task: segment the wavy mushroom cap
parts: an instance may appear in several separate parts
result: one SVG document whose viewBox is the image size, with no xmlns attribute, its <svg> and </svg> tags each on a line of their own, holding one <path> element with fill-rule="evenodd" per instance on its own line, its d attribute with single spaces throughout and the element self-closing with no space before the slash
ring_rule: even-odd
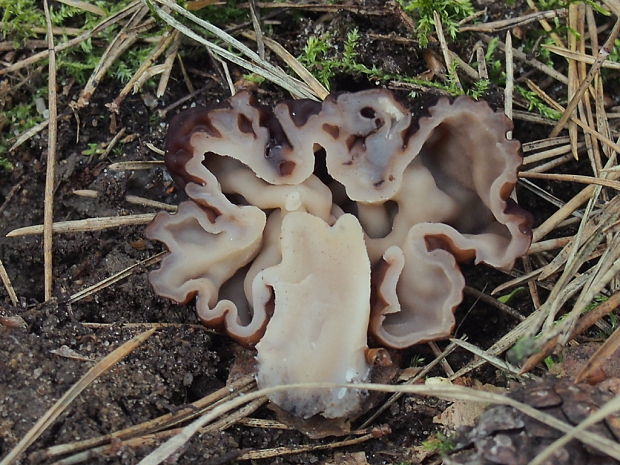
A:
<svg viewBox="0 0 620 465">
<path fill-rule="evenodd" d="M 398 348 L 448 336 L 454 325 L 454 309 L 461 303 L 464 280 L 458 264 L 468 260 L 508 269 L 527 250 L 531 240 L 531 217 L 511 199 L 521 161 L 519 142 L 505 139 L 512 123 L 502 114 L 494 112 L 484 103 L 461 97 L 452 102 L 442 98 L 427 114 L 417 119 L 385 89 L 331 95 L 322 104 L 307 100 L 284 101 L 271 109 L 261 105 L 247 92 L 241 92 L 212 108 L 194 108 L 178 115 L 170 125 L 167 142 L 166 167 L 191 200 L 182 203 L 176 214 L 160 213 L 147 230 L 148 237 L 164 242 L 170 253 L 150 278 L 157 293 L 182 303 L 196 296 L 198 316 L 207 325 L 224 329 L 240 343 L 257 344 L 258 382 L 263 386 L 310 381 L 341 383 L 367 380 L 370 370 L 363 353 L 367 348 L 367 332 L 383 345 Z M 273 395 L 272 400 L 291 412 L 306 417 L 318 414 L 328 417 L 351 416 L 361 407 L 362 392 L 334 390 Z"/>
</svg>

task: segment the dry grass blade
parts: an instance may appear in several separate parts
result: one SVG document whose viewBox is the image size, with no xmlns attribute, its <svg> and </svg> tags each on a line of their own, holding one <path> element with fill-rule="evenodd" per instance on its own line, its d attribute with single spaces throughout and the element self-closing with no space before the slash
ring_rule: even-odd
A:
<svg viewBox="0 0 620 465">
<path fill-rule="evenodd" d="M 524 166 L 544 160 L 549 158 L 553 158 L 571 152 L 571 145 L 563 145 L 558 147 L 538 152 L 534 154 L 524 157 L 523 162 Z M 579 148 L 583 147 L 580 144 Z"/>
<path fill-rule="evenodd" d="M 519 110 L 513 110 L 513 120 L 518 120 L 549 126 L 555 126 L 555 121 L 540 115 L 541 114 Z"/>
<path fill-rule="evenodd" d="M 168 204 L 150 199 L 132 195 L 126 195 L 125 200 L 129 203 L 146 207 L 154 208 L 158 210 L 164 210 L 173 212 L 177 211 L 177 206 Z"/>
<path fill-rule="evenodd" d="M 563 42 L 562 40 L 554 29 L 545 18 L 539 18 L 539 22 L 542 27 L 550 36 L 557 45 L 563 46 Z M 539 11 L 536 3 L 532 0 L 526 0 L 528 5 L 531 10 L 535 11 Z"/>
<path fill-rule="evenodd" d="M 149 258 L 132 265 L 109 277 L 72 295 L 67 302 L 72 303 L 76 302 L 101 290 L 131 275 L 137 270 L 154 264 L 159 262 L 167 252 L 162 252 Z"/>
<path fill-rule="evenodd" d="M 130 448 L 140 448 L 159 443 L 164 440 L 180 432 L 181 428 L 170 429 L 125 440 L 119 443 L 112 443 L 108 445 L 98 447 L 75 454 L 55 462 L 51 465 L 74 465 L 92 460 L 93 457 L 104 456 L 113 456 L 117 454 L 119 447 Z M 200 434 L 203 434 L 215 431 L 220 431 L 226 429 L 254 412 L 266 402 L 266 398 L 259 398 L 249 403 L 230 414 L 200 430 Z"/>
<path fill-rule="evenodd" d="M 166 11 L 148 0 L 143 0 L 154 9 L 162 20 L 185 35 L 204 45 L 213 53 L 219 57 L 236 64 L 271 81 L 287 90 L 296 97 L 303 98 L 318 99 L 313 91 L 303 82 L 291 77 L 279 68 L 264 60 L 257 54 L 239 41 L 224 31 L 210 23 L 199 18 L 170 0 L 153 0 L 165 6 L 201 27 L 217 37 L 228 45 L 247 57 L 247 60 L 201 36 L 177 20 Z"/>
<path fill-rule="evenodd" d="M 177 31 L 168 31 L 162 35 L 162 36 L 157 44 L 148 56 L 143 61 L 130 79 L 123 88 L 119 94 L 108 106 L 108 108 L 117 114 L 122 103 L 128 94 L 133 90 L 134 93 L 138 91 L 140 79 L 163 53 L 171 46 L 176 36 Z"/>
<path fill-rule="evenodd" d="M 127 215 L 123 216 L 91 218 L 53 223 L 53 233 L 59 233 L 86 232 L 126 226 L 148 224 L 156 215 L 152 213 L 147 214 Z M 28 235 L 39 235 L 43 233 L 43 225 L 33 225 L 13 230 L 6 234 L 6 237 L 18 237 Z"/>
<path fill-rule="evenodd" d="M 575 238 L 575 246 L 572 247 L 571 254 L 567 260 L 566 269 L 573 268 L 575 273 L 589 258 L 591 254 L 601 243 L 606 242 L 604 251 L 598 263 L 590 269 L 593 273 L 582 293 L 576 301 L 573 309 L 557 328 L 574 322 L 583 309 L 592 302 L 594 298 L 614 277 L 620 266 L 620 233 L 615 233 L 610 238 L 606 231 L 609 226 L 615 224 L 620 216 L 620 196 L 615 199 L 607 203 L 596 223 L 588 228 L 588 224 L 582 224 Z M 579 240 L 580 236 L 585 236 L 582 244 Z M 587 229 L 594 229 L 590 234 Z M 592 198 L 591 205 L 596 198 Z M 558 288 L 558 293 L 563 292 Z M 557 288 L 561 287 L 556 283 Z"/>
<path fill-rule="evenodd" d="M 254 377 L 246 376 L 192 403 L 187 407 L 172 413 L 166 414 L 149 421 L 105 435 L 77 442 L 57 445 L 35 453 L 31 458 L 41 461 L 67 454 L 93 448 L 117 439 L 125 439 L 161 430 L 165 428 L 196 417 L 207 408 L 211 407 L 224 400 L 245 391 L 254 385 Z"/>
<path fill-rule="evenodd" d="M 4 200 L 0 206 L 0 216 L 8 206 L 11 201 L 15 195 L 23 186 L 28 178 L 22 178 L 19 182 L 15 184 L 5 196 Z"/>
<path fill-rule="evenodd" d="M 244 418 L 252 414 L 259 408 L 268 402 L 267 398 L 261 396 L 230 414 L 221 418 L 217 421 L 199 430 L 201 434 L 224 430 L 235 424 Z M 245 393 L 240 394 L 244 395 Z"/>
<path fill-rule="evenodd" d="M 324 12 L 335 12 L 343 10 L 352 12 L 359 15 L 380 16 L 386 16 L 392 13 L 386 8 L 365 8 L 355 3 L 341 4 L 302 3 L 272 2 L 256 2 L 256 6 L 262 8 L 268 8 L 275 9 L 284 8 Z"/>
<path fill-rule="evenodd" d="M 49 123 L 49 119 L 47 119 L 39 123 L 28 130 L 24 132 L 17 138 L 13 144 L 8 150 L 8 152 L 12 152 L 21 145 L 35 135 L 47 127 Z"/>
<path fill-rule="evenodd" d="M 526 171 L 528 172 L 546 172 L 558 167 L 567 163 L 573 159 L 572 153 L 559 157 L 550 161 L 537 166 Z"/>
<path fill-rule="evenodd" d="M 46 162 L 46 170 L 44 204 L 44 225 L 43 238 L 44 260 L 44 296 L 46 301 L 51 299 L 53 291 L 53 233 L 52 229 L 54 206 L 54 187 L 56 160 L 58 123 L 56 85 L 56 54 L 48 1 L 44 0 L 44 7 L 47 29 L 47 34 L 49 59 L 48 96 L 49 115 L 48 136 L 48 148 Z"/>
<path fill-rule="evenodd" d="M 589 64 L 594 64 L 596 60 L 593 56 L 573 51 L 560 47 L 549 44 L 544 44 L 541 46 L 556 54 L 563 57 Z M 613 61 L 607 60 L 603 60 L 600 67 L 611 69 L 620 70 L 620 63 Z"/>
<path fill-rule="evenodd" d="M 265 44 L 285 62 L 314 92 L 321 100 L 325 99 L 329 94 L 329 91 L 310 72 L 285 48 L 273 39 L 267 38 L 263 38 Z M 249 32 L 244 35 L 250 38 L 254 39 L 255 35 Z"/>
<path fill-rule="evenodd" d="M 181 35 L 179 31 L 173 31 L 173 42 L 166 53 L 163 65 L 163 69 L 156 93 L 157 98 L 161 98 L 165 94 L 169 80 L 178 51 L 181 45 Z"/>
<path fill-rule="evenodd" d="M 529 357 L 523 366 L 522 371 L 530 370 L 538 363 L 558 344 L 564 345 L 578 334 L 577 329 L 581 331 L 585 329 L 577 320 L 584 313 L 603 289 L 620 271 L 620 233 L 617 232 L 610 237 L 606 232 L 607 228 L 615 223 L 620 215 L 620 196 L 607 203 L 598 218 L 585 221 L 589 216 L 590 208 L 598 197 L 594 195 L 590 200 L 588 208 L 576 236 L 548 266 L 552 273 L 558 267 L 556 262 L 565 261 L 564 271 L 555 284 L 544 305 L 537 321 L 533 321 L 528 335 L 533 335 L 542 325 L 542 331 L 538 334 L 537 341 L 538 349 L 536 353 Z M 585 272 L 579 273 L 584 264 L 591 259 L 592 252 L 604 241 L 606 242 L 598 262 Z M 581 290 L 570 311 L 557 322 L 556 317 L 567 301 L 579 290 Z"/>
<path fill-rule="evenodd" d="M 465 349 L 488 362 L 490 364 L 503 371 L 511 373 L 515 375 L 521 376 L 527 379 L 538 379 L 537 377 L 527 374 L 523 375 L 517 367 L 495 356 L 488 353 L 482 349 L 468 342 L 457 339 L 451 338 L 450 341 L 459 346 Z"/>
<path fill-rule="evenodd" d="M 265 45 L 263 39 L 263 33 L 260 25 L 259 12 L 255 0 L 249 0 L 250 9 L 250 13 L 255 35 L 255 39 L 257 44 L 258 53 L 259 57 L 263 60 L 265 59 Z"/>
<path fill-rule="evenodd" d="M 545 11 L 539 11 L 514 18 L 490 22 L 486 23 L 476 24 L 469 26 L 464 26 L 459 28 L 460 32 L 472 31 L 483 32 L 496 32 L 514 28 L 514 27 L 526 25 L 537 21 L 562 17 L 566 16 L 566 9 L 560 9 Z"/>
<path fill-rule="evenodd" d="M 518 177 L 523 178 L 541 179 L 550 180 L 574 182 L 584 184 L 597 185 L 612 188 L 616 190 L 620 190 L 620 182 L 612 180 L 588 176 L 567 174 L 538 173 L 532 172 L 520 172 Z"/>
<path fill-rule="evenodd" d="M 580 80 L 578 72 L 577 62 L 573 60 L 568 60 L 568 83 L 567 96 L 569 100 L 573 99 L 577 94 Z M 578 133 L 577 127 L 575 121 L 578 115 L 574 107 L 568 115 L 568 130 L 573 157 L 578 161 L 578 153 L 577 149 Z M 571 31 L 578 31 L 578 21 L 580 6 L 575 3 L 570 3 L 568 9 L 569 13 L 568 18 L 568 26 Z M 568 41 L 570 49 L 576 51 L 578 39 L 578 33 L 568 33 Z M 559 133 L 554 134 L 555 129 L 559 126 L 556 125 L 550 136 L 550 138 Z M 581 96 L 575 101 L 577 106 L 581 100 Z"/>
<path fill-rule="evenodd" d="M 92 3 L 84 1 L 78 0 L 56 0 L 61 3 L 95 14 L 99 16 L 105 16 L 106 12 L 102 9 Z"/>
<path fill-rule="evenodd" d="M 542 72 L 564 84 L 568 84 L 568 78 L 553 68 L 538 60 L 532 59 L 525 53 L 517 49 L 513 49 L 513 55 L 515 59 L 525 62 L 534 68 Z M 485 34 L 481 34 L 482 39 L 486 42 L 489 43 L 493 41 L 493 37 Z M 505 52 L 506 46 L 504 42 L 498 40 L 497 44 L 500 50 Z"/>
<path fill-rule="evenodd" d="M 608 315 L 620 306 L 620 290 L 592 310 L 582 316 L 575 326 L 572 335 L 573 338 L 583 333 L 600 319 Z"/>
<path fill-rule="evenodd" d="M 112 457 L 117 455 L 120 447 L 124 449 L 147 447 L 154 445 L 180 432 L 181 428 L 175 428 L 163 432 L 148 434 L 135 438 L 124 440 L 119 440 L 115 443 L 97 447 L 70 455 L 57 461 L 52 462 L 50 465 L 75 465 L 86 462 L 92 462 L 94 457 L 101 459 L 105 457 Z M 36 453 L 30 457 L 34 456 L 33 461 L 37 458 Z"/>
<path fill-rule="evenodd" d="M 137 348 L 155 332 L 155 329 L 150 329 L 126 342 L 99 361 L 54 404 L 36 423 L 13 449 L 0 461 L 0 465 L 10 465 L 47 429 L 81 392 L 91 384 L 96 379 Z"/>
<path fill-rule="evenodd" d="M 478 74 L 480 79 L 489 80 L 488 68 L 486 62 L 485 52 L 483 47 L 480 42 L 476 48 L 476 52 L 478 65 Z"/>
<path fill-rule="evenodd" d="M 590 382 L 597 371 L 601 370 L 601 367 L 605 361 L 609 360 L 614 354 L 614 353 L 620 349 L 620 327 L 617 327 L 613 333 L 609 337 L 598 349 L 585 365 L 575 378 L 575 383 L 584 382 Z"/>
<path fill-rule="evenodd" d="M 140 3 L 140 0 L 135 0 L 124 8 L 118 12 L 105 19 L 99 23 L 92 29 L 81 34 L 73 39 L 57 45 L 55 48 L 56 53 L 76 46 L 92 37 L 96 36 L 98 33 L 115 24 L 133 13 Z M 45 50 L 6 67 L 0 70 L 0 76 L 17 71 L 23 68 L 45 59 L 48 55 L 48 51 Z"/>
<path fill-rule="evenodd" d="M 239 455 L 235 460 L 255 460 L 278 457 L 282 456 L 314 451 L 335 449 L 354 445 L 362 443 L 374 438 L 380 437 L 378 433 L 369 433 L 362 436 L 355 438 L 323 444 L 302 446 L 291 446 L 281 447 L 259 450 L 252 450 Z"/>
<path fill-rule="evenodd" d="M 519 321 L 522 321 L 526 318 L 517 311 L 508 305 L 470 286 L 465 286 L 464 293 L 472 296 L 488 304 L 493 306 L 503 312 Z"/>
<path fill-rule="evenodd" d="M 528 255 L 556 249 L 564 247 L 567 244 L 573 239 L 573 236 L 567 236 L 538 242 L 531 245 L 528 251 Z"/>
<path fill-rule="evenodd" d="M 106 48 L 84 87 L 82 89 L 74 108 L 79 109 L 89 105 L 90 101 L 93 96 L 95 91 L 102 80 L 116 60 L 138 40 L 138 33 L 141 32 L 137 27 L 149 11 L 146 7 L 141 7 L 136 9 L 131 18 L 127 21 Z"/>
<path fill-rule="evenodd" d="M 436 358 L 440 358 L 440 363 L 447 377 L 454 375 L 454 371 L 444 356 L 442 356 L 442 352 L 441 350 L 435 341 L 431 341 L 427 343 Z"/>
<path fill-rule="evenodd" d="M 113 163 L 108 166 L 109 169 L 115 171 L 138 170 L 145 170 L 162 167 L 164 166 L 164 160 L 155 160 L 153 161 L 137 161 L 117 162 Z"/>
<path fill-rule="evenodd" d="M 99 157 L 100 159 L 104 159 L 108 157 L 108 156 L 116 145 L 121 139 L 125 134 L 126 130 L 126 128 L 121 128 L 113 137 L 110 141 L 105 144 L 105 148 L 103 152 Z"/>
<path fill-rule="evenodd" d="M 294 430 L 295 428 L 291 426 L 287 425 L 276 420 L 253 418 L 245 418 L 241 420 L 240 419 L 239 424 L 252 428 L 270 429 L 285 430 Z"/>
<path fill-rule="evenodd" d="M 524 274 L 513 279 L 505 282 L 495 288 L 491 291 L 491 295 L 495 295 L 499 293 L 507 290 L 527 283 L 532 280 L 536 279 L 541 273 L 541 268 Z"/>
<path fill-rule="evenodd" d="M 556 137 L 571 117 L 580 100 L 595 76 L 598 72 L 603 62 L 610 54 L 613 47 L 614 43 L 620 32 L 620 17 L 616 22 L 608 38 L 602 47 L 597 56 L 585 79 L 581 83 L 566 108 L 564 113 L 550 134 L 550 137 Z"/>
<path fill-rule="evenodd" d="M 0 279 L 4 285 L 11 302 L 15 306 L 17 306 L 19 302 L 17 296 L 13 287 L 9 276 L 1 260 L 0 261 Z"/>
<path fill-rule="evenodd" d="M 210 412 L 184 427 L 181 432 L 164 443 L 140 461 L 138 465 L 159 465 L 180 449 L 187 441 L 203 427 L 230 411 L 256 399 L 273 393 L 295 389 L 332 389 L 338 387 L 386 392 L 396 392 L 436 397 L 453 401 L 458 400 L 496 404 L 510 406 L 535 419 L 562 432 L 567 433 L 573 430 L 573 426 L 540 411 L 535 408 L 500 394 L 485 392 L 461 386 L 437 384 L 431 385 L 392 385 L 370 384 L 353 384 L 337 385 L 326 383 L 308 383 L 273 387 L 260 390 L 240 396 L 216 407 Z M 620 444 L 583 429 L 577 439 L 602 452 L 616 459 L 620 459 Z M 620 397 L 614 401 L 620 405 Z M 619 407 L 613 404 L 614 411 Z"/>
<path fill-rule="evenodd" d="M 519 185 L 524 187 L 542 199 L 550 203 L 558 208 L 562 208 L 565 204 L 562 200 L 549 193 L 541 187 L 527 179 L 521 178 L 519 181 Z M 581 218 L 584 216 L 579 212 L 574 212 L 570 213 L 577 218 Z M 534 172 L 534 170 L 532 169 L 524 172 Z M 566 156 L 572 159 L 572 155 L 568 155 Z"/>
<path fill-rule="evenodd" d="M 505 51 L 505 59 L 506 81 L 504 92 L 504 113 L 511 121 L 513 118 L 513 103 L 514 81 L 514 65 L 513 56 L 512 37 L 509 30 L 506 34 Z M 506 135 L 508 140 L 512 140 L 512 131 L 508 131 Z"/>
<path fill-rule="evenodd" d="M 454 79 L 458 87 L 458 88 L 462 90 L 462 87 L 455 69 L 452 66 L 452 55 L 448 47 L 443 31 L 443 27 L 441 21 L 441 17 L 437 11 L 433 11 L 434 23 L 436 32 L 440 45 L 446 68 L 448 74 L 453 74 L 453 76 L 449 76 L 449 78 Z"/>
<path fill-rule="evenodd" d="M 503 336 L 490 347 L 486 351 L 487 354 L 495 356 L 504 352 L 514 345 L 517 341 L 528 334 L 529 329 L 533 322 L 537 321 L 541 314 L 541 309 L 538 309 L 533 312 L 508 333 Z M 476 359 L 471 362 L 457 371 L 451 379 L 456 379 L 485 364 L 487 360 L 481 359 Z"/>
<path fill-rule="evenodd" d="M 173 212 L 177 211 L 177 206 L 168 204 L 150 199 L 138 196 L 132 195 L 126 195 L 125 200 L 129 203 L 135 205 L 141 205 L 139 206 L 154 208 L 158 210 L 164 210 Z M 74 190 L 73 194 L 81 197 L 90 198 L 97 198 L 101 195 L 98 191 L 86 189 L 81 190 Z"/>
<path fill-rule="evenodd" d="M 572 214 L 582 205 L 590 200 L 600 186 L 594 184 L 590 184 L 576 195 L 557 211 L 549 217 L 533 231 L 533 242 L 538 242 L 558 226 L 562 222 Z M 614 180 L 620 176 L 620 172 L 608 172 L 607 179 Z"/>
<path fill-rule="evenodd" d="M 158 329 L 171 327 L 178 328 L 187 328 L 187 327 L 200 329 L 206 332 L 209 332 L 215 334 L 219 334 L 214 330 L 206 327 L 206 326 L 199 324 L 175 323 L 156 323 L 144 322 L 122 323 L 101 323 L 85 322 L 80 325 L 89 328 L 97 329 L 114 327 L 133 328 L 156 328 Z"/>
<path fill-rule="evenodd" d="M 536 150 L 553 146 L 565 144 L 569 142 L 569 138 L 564 136 L 560 136 L 562 137 L 548 138 L 527 142 L 522 144 L 522 151 L 525 153 Z"/>
</svg>

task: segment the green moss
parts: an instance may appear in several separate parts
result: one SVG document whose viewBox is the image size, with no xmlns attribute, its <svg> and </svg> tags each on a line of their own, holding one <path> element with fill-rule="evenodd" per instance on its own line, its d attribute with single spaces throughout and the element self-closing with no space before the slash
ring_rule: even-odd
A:
<svg viewBox="0 0 620 465">
<path fill-rule="evenodd" d="M 416 21 L 416 25 L 417 37 L 421 47 L 426 47 L 429 41 L 428 37 L 435 30 L 434 12 L 438 13 L 444 30 L 449 38 L 455 39 L 458 33 L 458 21 L 474 14 L 475 10 L 469 0 L 397 0 L 405 12 L 411 15 Z"/>
<path fill-rule="evenodd" d="M 305 65 L 324 86 L 329 89 L 332 79 L 339 73 L 345 73 L 357 76 L 363 76 L 372 81 L 380 81 L 384 82 L 397 81 L 430 88 L 440 89 L 452 95 L 460 95 L 464 92 L 456 85 L 456 81 L 451 81 L 447 84 L 425 80 L 399 74 L 389 73 L 374 66 L 370 67 L 357 61 L 358 54 L 357 49 L 360 36 L 357 28 L 348 32 L 342 47 L 343 53 L 333 53 L 341 48 L 334 46 L 331 35 L 312 36 L 308 39 L 303 52 L 298 58 L 301 63 Z"/>
<path fill-rule="evenodd" d="M 0 170 L 11 171 L 12 171 L 13 167 L 12 163 L 7 159 L 0 156 Z M 7 149 L 1 145 L 0 146 L 0 153 L 1 153 Z"/>
<path fill-rule="evenodd" d="M 2 10 L 1 23 L 2 21 L 2 29 L 0 32 L 0 36 L 5 40 L 9 39 L 14 41 L 21 42 L 36 35 L 33 31 L 33 27 L 45 27 L 45 18 L 37 4 L 34 0 L 0 0 L 0 10 Z"/>
<path fill-rule="evenodd" d="M 542 101 L 535 92 L 529 90 L 519 85 L 515 85 L 515 91 L 528 102 L 528 111 L 535 111 L 545 117 L 549 119 L 555 120 L 559 120 L 562 113 L 552 108 Z"/>
<path fill-rule="evenodd" d="M 453 439 L 447 435 L 440 433 L 438 433 L 426 440 L 422 443 L 422 447 L 429 451 L 442 455 L 446 455 L 453 451 L 455 447 L 455 443 Z"/>
<path fill-rule="evenodd" d="M 514 297 L 521 293 L 525 291 L 527 289 L 524 287 L 517 287 L 514 289 L 509 293 L 498 297 L 497 300 L 502 303 L 506 304 L 510 302 Z"/>
</svg>

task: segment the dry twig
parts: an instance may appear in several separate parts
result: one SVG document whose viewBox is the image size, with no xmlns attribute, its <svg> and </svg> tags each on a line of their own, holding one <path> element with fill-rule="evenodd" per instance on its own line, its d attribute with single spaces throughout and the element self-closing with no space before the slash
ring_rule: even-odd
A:
<svg viewBox="0 0 620 465">
<path fill-rule="evenodd" d="M 67 221 L 53 223 L 53 233 L 62 233 L 85 232 L 94 231 L 125 226 L 148 224 L 154 218 L 155 214 L 150 213 L 148 214 L 143 214 L 108 217 L 91 218 L 79 220 Z M 43 225 L 35 225 L 20 228 L 13 230 L 6 234 L 6 237 L 18 237 L 28 235 L 39 235 L 43 233 Z"/>
<path fill-rule="evenodd" d="M 46 163 L 46 174 L 44 206 L 43 246 L 44 250 L 44 290 L 45 300 L 51 299 L 53 291 L 53 233 L 52 229 L 54 209 L 54 187 L 56 160 L 57 140 L 57 107 L 56 84 L 56 53 L 52 31 L 52 26 L 49 8 L 47 0 L 44 0 L 44 5 L 46 21 L 48 31 L 47 33 L 49 60 L 48 97 L 49 115 L 48 138 L 48 147 Z"/>
</svg>

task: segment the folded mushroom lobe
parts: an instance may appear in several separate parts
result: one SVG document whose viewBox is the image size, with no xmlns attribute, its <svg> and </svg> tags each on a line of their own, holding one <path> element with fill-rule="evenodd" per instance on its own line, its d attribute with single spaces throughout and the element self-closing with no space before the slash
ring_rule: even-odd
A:
<svg viewBox="0 0 620 465">
<path fill-rule="evenodd" d="M 203 180 L 201 184 L 189 183 L 184 187 L 191 200 L 180 203 L 177 213 L 160 212 L 146 229 L 146 237 L 164 242 L 170 253 L 162 260 L 162 266 L 148 275 L 157 294 L 185 304 L 195 296 L 198 316 L 207 326 L 222 327 L 233 337 L 242 342 L 251 343 L 258 339 L 268 317 L 260 312 L 247 315 L 241 314 L 237 304 L 227 299 L 219 300 L 219 289 L 241 268 L 248 264 L 258 252 L 266 219 L 265 213 L 255 206 L 235 206 L 224 196 L 215 177 L 201 165 L 189 167 L 189 172 Z"/>
<path fill-rule="evenodd" d="M 418 119 L 418 129 L 410 134 L 407 146 L 417 154 L 405 171 L 401 188 L 391 199 L 398 207 L 392 225 L 373 225 L 376 230 L 391 230 L 383 237 L 368 237 L 367 242 L 372 262 L 377 261 L 388 247 L 401 244 L 412 225 L 424 222 L 447 223 L 457 232 L 474 241 L 475 263 L 484 262 L 499 268 L 510 268 L 516 258 L 528 250 L 531 239 L 531 215 L 517 206 L 510 197 L 517 179 L 517 171 L 522 161 L 519 142 L 506 140 L 506 132 L 512 128 L 511 122 L 502 114 L 493 112 L 486 103 L 474 101 L 466 97 L 460 97 L 453 102 L 443 99 L 429 109 L 430 116 Z M 469 260 L 471 254 L 456 254 Z M 375 213 L 373 217 L 377 222 L 382 217 Z M 360 208 L 362 217 L 366 207 L 362 204 Z M 367 230 L 371 225 L 364 224 Z"/>
<path fill-rule="evenodd" d="M 462 300 L 462 293 L 465 282 L 452 250 L 453 245 L 442 240 L 441 229 L 436 229 L 433 223 L 422 223 L 411 228 L 402 247 L 394 246 L 387 249 L 381 260 L 373 269 L 373 293 L 369 331 L 377 341 L 389 347 L 398 349 L 429 341 L 449 337 L 455 324 L 454 311 Z M 466 250 L 467 244 L 458 244 L 459 250 Z"/>
<path fill-rule="evenodd" d="M 454 325 L 454 310 L 461 301 L 464 282 L 458 263 L 472 260 L 503 268 L 511 267 L 516 257 L 527 252 L 531 238 L 531 216 L 511 199 L 521 159 L 518 143 L 505 138 L 512 125 L 504 115 L 492 111 L 486 104 L 466 98 L 439 101 L 426 116 L 416 119 L 385 89 L 330 96 L 323 104 L 307 100 L 288 100 L 271 109 L 260 105 L 244 91 L 213 107 L 186 111 L 173 120 L 168 134 L 166 167 L 192 201 L 181 203 L 177 214 L 159 214 L 147 230 L 148 236 L 166 243 L 170 253 L 150 277 L 157 293 L 183 303 L 197 295 L 198 316 L 205 324 L 223 328 L 239 342 L 258 345 L 258 383 L 263 386 L 306 381 L 343 383 L 367 380 L 369 367 L 364 355 L 367 329 L 377 342 L 396 349 L 448 336 Z M 337 389 L 322 391 L 294 391 L 271 396 L 283 408 L 306 418 L 318 414 L 328 417 L 352 416 L 360 407 L 364 393 L 355 390 Z"/>
<path fill-rule="evenodd" d="M 224 102 L 209 108 L 195 108 L 182 113 L 173 119 L 168 134 L 166 165 L 176 182 L 182 185 L 187 182 L 196 180 L 185 168 L 189 158 L 216 155 L 227 156 L 238 160 L 250 168 L 260 178 L 272 184 L 296 184 L 303 181 L 311 175 L 314 167 L 313 144 L 308 142 L 309 135 L 299 140 L 291 141 L 283 124 L 296 128 L 303 125 L 308 118 L 320 110 L 320 104 L 311 100 L 291 101 L 280 104 L 276 109 L 278 118 L 270 108 L 258 104 L 253 95 L 246 91 L 238 93 Z"/>
<path fill-rule="evenodd" d="M 319 117 L 309 120 L 316 126 L 317 142 L 327 151 L 326 161 L 329 174 L 344 186 L 348 197 L 355 201 L 372 202 L 381 202 L 390 199 L 399 188 L 402 181 L 402 172 L 416 154 L 403 146 L 401 133 L 411 124 L 411 113 L 396 100 L 391 92 L 384 90 L 369 90 L 353 93 L 345 93 L 326 99 Z"/>
<path fill-rule="evenodd" d="M 183 190 L 187 182 L 202 182 L 202 180 L 193 176 L 185 170 L 185 166 L 190 159 L 195 156 L 203 157 L 204 153 L 196 154 L 191 141 L 193 134 L 197 132 L 204 132 L 208 134 L 212 137 L 221 137 L 221 134 L 213 126 L 210 119 L 210 111 L 218 108 L 225 109 L 230 109 L 230 104 L 226 100 L 218 104 L 212 105 L 208 107 L 194 107 L 177 114 L 170 123 L 167 134 L 166 143 L 166 152 L 164 158 L 165 166 L 175 182 Z"/>
<path fill-rule="evenodd" d="M 402 187 L 391 200 L 397 204 L 397 212 L 391 219 L 391 230 L 384 237 L 366 237 L 369 255 L 375 266 L 373 302 L 370 331 L 378 341 L 391 347 L 402 348 L 425 341 L 449 336 L 454 322 L 453 312 L 462 299 L 463 277 L 456 263 L 473 260 L 477 263 L 484 262 L 499 268 L 511 268 L 516 258 L 527 252 L 531 239 L 531 215 L 519 208 L 510 197 L 517 179 L 517 170 L 521 163 L 519 142 L 507 140 L 505 134 L 513 126 L 504 115 L 492 111 L 487 104 L 460 97 L 451 103 L 443 98 L 430 111 L 430 116 L 419 119 L 417 131 L 411 133 L 408 144 L 417 154 L 405 171 Z M 385 231 L 391 218 L 381 214 L 381 206 L 359 204 L 360 217 L 366 230 Z"/>
<path fill-rule="evenodd" d="M 332 227 L 321 219 L 304 212 L 294 212 L 285 215 L 282 221 L 281 241 L 282 259 L 280 264 L 267 268 L 256 276 L 253 283 L 253 297 L 255 310 L 275 298 L 275 310 L 263 337 L 257 345 L 258 376 L 257 380 L 260 387 L 307 382 L 327 382 L 339 384 L 365 381 L 370 370 L 365 358 L 370 299 L 370 265 L 365 249 L 362 229 L 356 218 L 349 214 L 342 215 Z M 327 389 L 305 389 L 273 394 L 270 398 L 281 407 L 297 415 L 308 418 L 318 413 L 330 419 L 354 414 L 360 407 L 364 394 L 358 390 L 342 388 Z"/>
<path fill-rule="evenodd" d="M 301 183 L 273 185 L 257 177 L 249 168 L 238 161 L 227 157 L 212 156 L 203 163 L 216 176 L 225 194 L 234 194 L 242 196 L 242 200 L 263 210 L 280 209 L 286 212 L 299 210 L 308 212 L 329 222 L 331 214 L 332 194 L 329 188 L 318 179 L 315 175 L 311 175 Z"/>
</svg>

